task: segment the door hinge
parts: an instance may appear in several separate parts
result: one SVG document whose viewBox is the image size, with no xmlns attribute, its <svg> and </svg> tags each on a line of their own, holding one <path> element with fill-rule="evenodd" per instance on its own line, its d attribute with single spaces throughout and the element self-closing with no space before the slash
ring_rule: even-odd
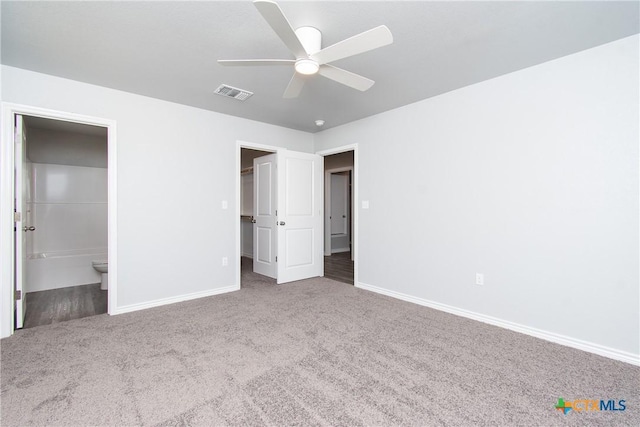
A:
<svg viewBox="0 0 640 427">
<path fill-rule="evenodd" d="M 21 220 L 21 213 L 19 212 L 14 212 L 14 222 L 20 222 Z"/>
<path fill-rule="evenodd" d="M 276 255 L 275 260 L 276 263 L 278 261 L 278 257 Z"/>
<path fill-rule="evenodd" d="M 22 291 L 20 290 L 16 290 L 15 293 L 15 300 L 17 301 L 22 299 Z"/>
</svg>

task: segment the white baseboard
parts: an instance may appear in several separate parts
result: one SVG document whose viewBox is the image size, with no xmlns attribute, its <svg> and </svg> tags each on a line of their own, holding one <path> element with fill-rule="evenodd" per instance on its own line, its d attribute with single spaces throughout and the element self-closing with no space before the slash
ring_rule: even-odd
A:
<svg viewBox="0 0 640 427">
<path fill-rule="evenodd" d="M 346 247 L 348 248 L 340 248 L 332 249 L 331 251 L 332 255 L 334 253 L 340 253 L 349 252 L 350 250 L 350 248 Z"/>
<path fill-rule="evenodd" d="M 253 259 L 253 254 L 251 253 L 242 253 L 241 255 L 242 257 L 246 257 L 252 259 Z"/>
<path fill-rule="evenodd" d="M 604 346 L 590 342 L 542 330 L 466 310 L 440 303 L 385 289 L 359 282 L 354 285 L 359 288 L 431 308 L 441 311 L 500 327 L 552 342 L 631 364 L 636 366 L 640 366 L 640 355 Z"/>
<path fill-rule="evenodd" d="M 220 288 L 172 297 L 155 300 L 147 302 L 118 307 L 111 314 L 115 315 L 127 313 L 150 308 L 186 301 L 235 291 L 240 290 L 239 286 L 229 286 Z"/>
</svg>

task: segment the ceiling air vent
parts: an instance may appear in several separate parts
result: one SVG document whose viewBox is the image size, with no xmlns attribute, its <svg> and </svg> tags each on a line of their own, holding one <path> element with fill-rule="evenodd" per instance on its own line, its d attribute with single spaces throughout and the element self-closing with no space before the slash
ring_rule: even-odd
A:
<svg viewBox="0 0 640 427">
<path fill-rule="evenodd" d="M 224 96 L 233 98 L 242 101 L 244 101 L 253 95 L 253 93 L 245 90 L 240 89 L 230 86 L 222 84 L 216 89 L 214 93 Z"/>
</svg>

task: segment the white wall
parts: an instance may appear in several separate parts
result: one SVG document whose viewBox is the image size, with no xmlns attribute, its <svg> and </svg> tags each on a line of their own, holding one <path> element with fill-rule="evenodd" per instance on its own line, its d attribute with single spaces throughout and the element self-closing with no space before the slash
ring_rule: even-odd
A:
<svg viewBox="0 0 640 427">
<path fill-rule="evenodd" d="M 359 211 L 359 279 L 361 285 L 426 304 L 437 303 L 516 326 L 521 324 L 530 332 L 538 330 L 576 346 L 584 345 L 636 361 L 640 352 L 639 303 L 639 82 L 639 36 L 634 36 L 316 134 L 316 151 L 359 142 L 360 200 L 370 200 L 370 209 Z M 485 274 L 485 286 L 475 286 L 475 273 Z"/>
<path fill-rule="evenodd" d="M 239 270 L 236 259 L 235 224 L 236 141 L 241 140 L 309 152 L 313 151 L 313 139 L 310 134 L 132 94 L 10 67 L 2 66 L 2 101 L 115 120 L 117 124 L 118 234 L 118 258 L 117 311 L 138 308 L 191 295 L 199 295 L 234 288 Z M 229 257 L 229 266 L 223 268 L 220 261 L 223 256 Z M 221 200 L 228 200 L 229 210 L 221 210 Z"/>
<path fill-rule="evenodd" d="M 107 248 L 107 169 L 64 165 L 32 163 L 32 181 L 34 188 L 31 217 L 34 225 L 32 253 L 43 253 L 47 254 L 86 249 Z"/>
</svg>

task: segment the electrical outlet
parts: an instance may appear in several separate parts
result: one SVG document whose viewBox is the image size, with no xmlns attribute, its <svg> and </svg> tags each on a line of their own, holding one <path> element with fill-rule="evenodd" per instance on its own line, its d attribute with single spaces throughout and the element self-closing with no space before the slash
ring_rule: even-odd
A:
<svg viewBox="0 0 640 427">
<path fill-rule="evenodd" d="M 228 257 L 222 257 L 222 266 L 228 266 Z"/>
<path fill-rule="evenodd" d="M 476 273 L 476 285 L 484 285 L 484 274 L 480 273 Z"/>
</svg>

